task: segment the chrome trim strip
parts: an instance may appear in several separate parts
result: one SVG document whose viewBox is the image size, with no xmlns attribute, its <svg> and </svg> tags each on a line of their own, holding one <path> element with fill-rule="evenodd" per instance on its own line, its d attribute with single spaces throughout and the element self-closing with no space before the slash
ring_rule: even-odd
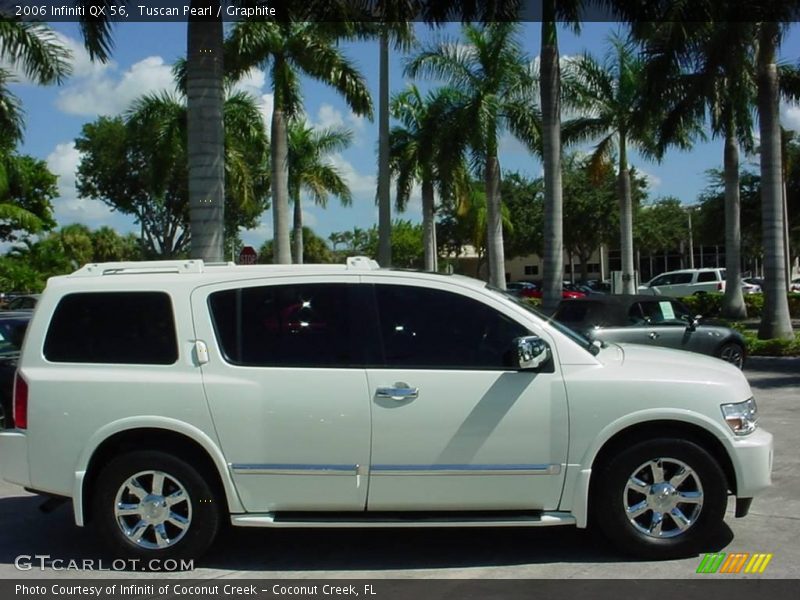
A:
<svg viewBox="0 0 800 600">
<path fill-rule="evenodd" d="M 356 475 L 359 465 L 316 464 L 231 464 L 230 467 L 233 473 L 248 475 L 254 474 L 261 475 Z"/>
<path fill-rule="evenodd" d="M 561 471 L 561 466 L 557 464 L 446 464 L 423 465 L 402 464 L 381 464 L 369 467 L 370 474 L 378 476 L 426 476 L 449 475 L 558 475 Z M 356 465 L 325 464 L 229 464 L 231 471 L 236 474 L 279 475 L 366 475 L 364 466 Z"/>
<path fill-rule="evenodd" d="M 486 476 L 491 475 L 555 475 L 561 473 L 561 466 L 557 464 L 439 464 L 435 465 L 371 465 L 371 474 L 378 476 L 384 476 L 388 475 L 397 476 L 476 475 Z"/>
</svg>

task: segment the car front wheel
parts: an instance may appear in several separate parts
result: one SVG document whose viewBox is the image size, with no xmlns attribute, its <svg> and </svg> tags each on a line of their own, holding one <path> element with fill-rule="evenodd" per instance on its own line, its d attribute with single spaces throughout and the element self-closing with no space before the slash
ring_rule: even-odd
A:
<svg viewBox="0 0 800 600">
<path fill-rule="evenodd" d="M 593 519 L 606 536 L 623 552 L 637 556 L 656 559 L 686 556 L 700 551 L 721 529 L 727 502 L 727 486 L 724 474 L 713 457 L 701 447 L 687 440 L 664 438 L 639 443 L 622 451 L 601 467 L 593 480 L 594 500 Z"/>
<path fill-rule="evenodd" d="M 200 472 L 186 462 L 172 455 L 156 451 L 142 451 L 121 455 L 110 461 L 99 475 L 93 504 L 98 532 L 115 555 L 140 559 L 193 558 L 200 556 L 212 543 L 219 527 L 219 507 L 211 488 Z"/>
<path fill-rule="evenodd" d="M 723 360 L 736 366 L 737 368 L 742 369 L 744 364 L 744 359 L 745 353 L 744 349 L 739 343 L 729 342 L 721 345 L 718 351 L 717 356 Z"/>
</svg>

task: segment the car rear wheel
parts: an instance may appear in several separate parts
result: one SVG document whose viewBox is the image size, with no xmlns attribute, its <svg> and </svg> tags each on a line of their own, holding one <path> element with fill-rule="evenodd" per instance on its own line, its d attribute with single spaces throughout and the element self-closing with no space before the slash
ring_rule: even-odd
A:
<svg viewBox="0 0 800 600">
<path fill-rule="evenodd" d="M 728 342 L 721 345 L 718 351 L 717 356 L 723 360 L 732 364 L 733 364 L 740 369 L 743 369 L 745 352 L 743 347 L 739 344 L 734 342 Z"/>
<path fill-rule="evenodd" d="M 636 556 L 658 559 L 685 556 L 695 553 L 702 549 L 722 527 L 727 500 L 727 487 L 725 477 L 717 462 L 701 447 L 687 440 L 663 438 L 637 444 L 622 451 L 598 469 L 593 480 L 594 500 L 593 519 L 600 529 L 623 552 Z"/>
<path fill-rule="evenodd" d="M 110 461 L 99 475 L 93 505 L 98 532 L 115 555 L 140 559 L 193 558 L 200 556 L 212 543 L 218 530 L 220 518 L 218 503 L 211 488 L 201 473 L 184 461 L 172 455 L 156 451 L 143 451 L 124 454 Z"/>
</svg>

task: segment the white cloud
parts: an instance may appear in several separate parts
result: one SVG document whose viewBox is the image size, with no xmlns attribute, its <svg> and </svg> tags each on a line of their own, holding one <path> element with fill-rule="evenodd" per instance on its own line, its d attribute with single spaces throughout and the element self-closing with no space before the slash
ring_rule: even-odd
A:
<svg viewBox="0 0 800 600">
<path fill-rule="evenodd" d="M 636 166 L 635 170 L 638 175 L 644 178 L 648 185 L 650 189 L 654 190 L 661 186 L 662 180 L 657 176 L 644 170 L 640 167 Z"/>
<path fill-rule="evenodd" d="M 159 56 L 150 56 L 134 64 L 117 78 L 115 68 L 89 72 L 88 76 L 81 78 L 66 87 L 59 93 L 56 104 L 59 109 L 66 113 L 85 116 L 110 115 L 120 114 L 128 108 L 133 100 L 145 94 L 174 90 L 174 81 L 170 66 Z"/>
<path fill-rule="evenodd" d="M 85 199 L 79 198 L 75 185 L 77 169 L 80 161 L 80 155 L 73 142 L 64 142 L 56 145 L 55 149 L 49 154 L 46 160 L 48 168 L 58 177 L 59 198 L 53 201 L 54 212 L 56 220 L 60 225 L 64 225 L 77 222 L 82 223 L 95 227 L 106 224 L 113 218 L 117 216 L 111 209 L 99 200 Z"/>
<path fill-rule="evenodd" d="M 274 96 L 271 94 L 261 94 L 258 101 L 258 105 L 263 117 L 268 133 L 270 132 L 272 115 L 274 104 Z"/>
<path fill-rule="evenodd" d="M 271 210 L 263 212 L 261 223 L 255 228 L 248 230 L 240 230 L 240 235 L 244 245 L 253 246 L 257 251 L 264 242 L 273 238 L 272 214 Z"/>
<path fill-rule="evenodd" d="M 780 109 L 780 120 L 782 125 L 787 129 L 800 132 L 800 106 L 794 104 L 790 104 L 785 102 L 781 102 Z"/>
<path fill-rule="evenodd" d="M 335 154 L 330 157 L 331 164 L 337 168 L 343 178 L 347 183 L 353 196 L 367 196 L 374 200 L 376 189 L 376 178 L 375 174 L 364 174 L 357 171 L 355 167 L 340 154 Z"/>
<path fill-rule="evenodd" d="M 266 75 L 264 71 L 254 67 L 241 77 L 242 78 L 233 85 L 235 91 L 242 91 L 251 94 L 259 98 L 262 94 L 263 88 L 266 82 Z"/>
</svg>

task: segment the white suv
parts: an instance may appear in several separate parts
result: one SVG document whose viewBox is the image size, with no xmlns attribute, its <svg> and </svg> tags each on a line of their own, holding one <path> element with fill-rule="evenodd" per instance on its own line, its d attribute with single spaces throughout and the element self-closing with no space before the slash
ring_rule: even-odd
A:
<svg viewBox="0 0 800 600">
<path fill-rule="evenodd" d="M 725 269 L 717 268 L 705 268 L 703 269 L 691 269 L 668 272 L 657 276 L 638 288 L 639 293 L 645 294 L 660 295 L 675 297 L 681 297 L 704 293 L 719 292 L 725 292 Z"/>
<path fill-rule="evenodd" d="M 772 435 L 757 427 L 757 410 L 750 387 L 738 369 L 718 359 L 654 347 L 610 344 L 602 347 L 545 318 L 511 296 L 464 277 L 380 270 L 372 260 L 356 258 L 341 266 L 257 266 L 205 265 L 200 261 L 94 264 L 49 281 L 28 330 L 16 376 L 14 407 L 16 428 L 0 434 L 2 478 L 43 494 L 70 498 L 77 525 L 92 524 L 118 555 L 151 558 L 198 556 L 210 545 L 223 521 L 250 527 L 565 525 L 586 527 L 591 518 L 621 548 L 641 556 L 668 557 L 700 550 L 723 524 L 728 494 L 736 495 L 736 516 L 746 515 L 752 498 L 771 483 Z"/>
</svg>

